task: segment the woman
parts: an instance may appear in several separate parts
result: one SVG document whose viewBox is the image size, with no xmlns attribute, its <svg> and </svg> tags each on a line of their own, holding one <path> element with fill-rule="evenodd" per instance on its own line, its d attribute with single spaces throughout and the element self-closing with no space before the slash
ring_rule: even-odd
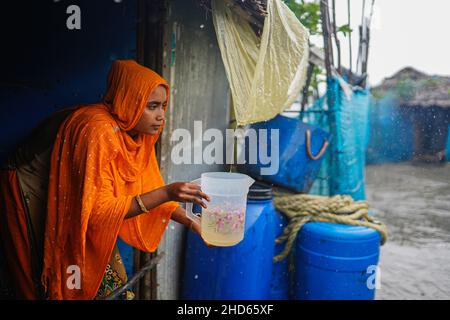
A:
<svg viewBox="0 0 450 320">
<path fill-rule="evenodd" d="M 32 136 L 37 139 L 24 145 L 11 158 L 6 169 L 1 171 L 0 195 L 3 206 L 0 215 L 1 230 L 5 253 L 17 297 L 29 299 L 91 299 L 103 297 L 126 282 L 126 273 L 115 245 L 118 235 L 124 241 L 137 249 L 147 252 L 155 252 L 170 219 L 184 224 L 200 235 L 200 226 L 187 219 L 184 210 L 176 202 L 194 202 L 205 208 L 209 197 L 195 184 L 181 182 L 165 185 L 158 167 L 154 146 L 164 126 L 164 116 L 169 96 L 169 88 L 165 80 L 154 72 L 132 61 L 114 61 L 108 77 L 108 89 L 101 103 L 83 106 L 59 112 L 42 124 Z"/>
</svg>

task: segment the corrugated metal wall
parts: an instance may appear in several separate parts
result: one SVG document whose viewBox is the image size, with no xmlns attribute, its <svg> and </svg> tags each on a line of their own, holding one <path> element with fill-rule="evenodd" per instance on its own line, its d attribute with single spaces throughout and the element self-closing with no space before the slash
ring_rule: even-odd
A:
<svg viewBox="0 0 450 320">
<path fill-rule="evenodd" d="M 168 2 L 169 10 L 165 37 L 163 76 L 170 82 L 172 93 L 165 131 L 162 138 L 161 159 L 161 169 L 167 183 L 178 181 L 189 181 L 199 177 L 202 172 L 225 170 L 223 165 L 188 164 L 184 165 L 175 165 L 171 160 L 171 152 L 173 145 L 170 140 L 173 131 L 178 128 L 184 128 L 189 130 L 194 142 L 194 121 L 202 121 L 203 129 L 216 128 L 224 132 L 229 123 L 229 113 L 230 99 L 229 88 L 217 43 L 211 16 L 203 9 L 198 6 L 198 2 L 194 0 L 176 0 Z M 158 267 L 157 272 L 157 299 L 177 299 L 181 283 L 181 275 L 183 267 L 185 228 L 172 221 L 169 226 L 157 251 L 164 251 L 166 256 Z"/>
</svg>

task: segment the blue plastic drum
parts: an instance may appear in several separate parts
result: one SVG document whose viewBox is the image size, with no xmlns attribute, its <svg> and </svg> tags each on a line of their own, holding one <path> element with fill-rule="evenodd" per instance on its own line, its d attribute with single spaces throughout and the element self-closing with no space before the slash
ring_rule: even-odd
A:
<svg viewBox="0 0 450 320">
<path fill-rule="evenodd" d="M 275 231 L 274 224 L 275 210 L 272 203 L 272 191 L 270 187 L 254 183 L 250 189 L 248 196 L 244 239 L 237 245 L 230 247 L 218 247 L 208 248 L 199 237 L 192 232 L 188 232 L 181 298 L 190 300 L 209 299 L 228 299 L 257 300 L 270 298 L 270 290 L 275 242 Z"/>
<path fill-rule="evenodd" d="M 289 300 L 290 282 L 290 274 L 288 270 L 288 259 L 283 259 L 282 261 L 274 263 L 272 271 L 272 277 L 270 287 L 270 295 L 269 299 L 274 300 Z M 284 229 L 288 224 L 288 219 L 281 213 L 275 210 L 274 219 L 276 238 L 282 235 Z M 274 256 L 278 255 L 283 251 L 284 247 L 284 243 L 275 245 Z"/>
<path fill-rule="evenodd" d="M 376 230 L 368 228 L 318 222 L 306 223 L 299 233 L 296 243 L 295 254 L 295 269 L 293 298 L 301 300 L 371 300 L 375 298 L 376 278 L 376 273 L 380 249 L 380 235 Z"/>
</svg>

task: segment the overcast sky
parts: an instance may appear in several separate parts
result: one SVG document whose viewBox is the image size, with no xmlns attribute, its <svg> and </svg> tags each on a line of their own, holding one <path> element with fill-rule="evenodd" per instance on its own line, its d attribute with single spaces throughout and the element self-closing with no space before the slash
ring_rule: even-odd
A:
<svg viewBox="0 0 450 320">
<path fill-rule="evenodd" d="M 376 0 L 373 18 L 368 71 L 371 85 L 376 85 L 386 77 L 390 76 L 405 66 L 411 66 L 426 73 L 444 75 L 450 75 L 450 0 Z M 362 0 L 351 0 L 351 14 L 353 33 L 353 54 L 355 66 L 359 38 L 358 31 L 358 26 L 361 22 Z M 336 0 L 338 26 L 347 23 L 347 0 Z M 348 49 L 348 40 L 341 38 L 344 48 L 342 52 L 344 65 L 349 66 Z M 370 7 L 372 0 L 366 0 L 366 6 Z M 317 39 L 312 42 L 316 43 Z"/>
</svg>

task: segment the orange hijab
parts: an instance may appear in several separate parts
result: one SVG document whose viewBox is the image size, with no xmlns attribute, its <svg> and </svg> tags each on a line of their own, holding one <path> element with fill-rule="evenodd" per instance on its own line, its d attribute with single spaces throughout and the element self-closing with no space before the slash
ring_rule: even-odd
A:
<svg viewBox="0 0 450 320">
<path fill-rule="evenodd" d="M 174 202 L 167 202 L 141 215 L 124 220 L 135 195 L 153 190 L 164 185 L 155 156 L 154 145 L 160 135 L 162 127 L 157 135 L 140 134 L 135 141 L 126 133 L 136 125 L 146 106 L 149 95 L 157 86 L 163 85 L 166 89 L 169 98 L 169 88 L 165 80 L 154 72 L 132 61 L 114 61 L 108 77 L 108 88 L 102 103 L 78 107 L 60 126 L 52 152 L 48 194 L 48 205 L 44 246 L 44 258 L 42 280 L 48 299 L 93 299 L 96 295 L 118 235 L 127 243 L 143 251 L 152 252 L 156 250 L 173 212 L 179 205 Z"/>
</svg>

